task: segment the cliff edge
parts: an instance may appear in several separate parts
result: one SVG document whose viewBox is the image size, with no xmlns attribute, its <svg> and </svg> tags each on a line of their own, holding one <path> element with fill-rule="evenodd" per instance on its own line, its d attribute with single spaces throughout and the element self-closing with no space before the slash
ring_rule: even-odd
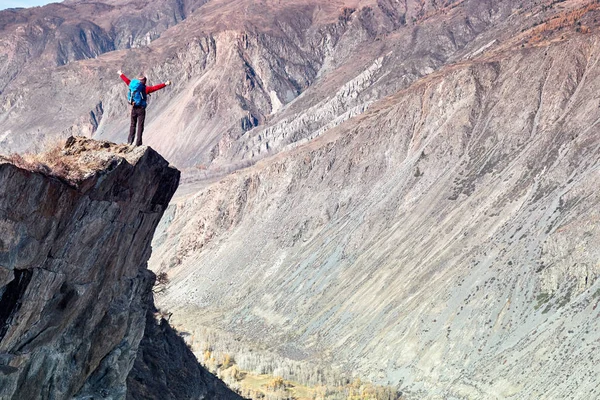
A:
<svg viewBox="0 0 600 400">
<path fill-rule="evenodd" d="M 0 399 L 80 399 L 99 398 L 122 399 L 127 395 L 126 381 L 136 359 L 146 324 L 154 309 L 152 292 L 155 276 L 146 267 L 151 251 L 150 243 L 155 229 L 179 183 L 180 173 L 151 148 L 120 145 L 80 138 L 69 138 L 65 146 L 35 157 L 0 159 Z M 196 389 L 195 398 L 203 398 Z"/>
</svg>

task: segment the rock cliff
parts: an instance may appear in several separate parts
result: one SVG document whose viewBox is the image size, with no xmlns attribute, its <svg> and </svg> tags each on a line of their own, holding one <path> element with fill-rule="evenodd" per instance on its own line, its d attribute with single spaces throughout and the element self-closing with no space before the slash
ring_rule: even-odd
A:
<svg viewBox="0 0 600 400">
<path fill-rule="evenodd" d="M 105 142 L 70 138 L 64 147 L 33 158 L 0 159 L 0 355 L 0 399 L 14 399 L 125 398 L 126 379 L 134 363 L 147 324 L 153 330 L 153 310 L 152 289 L 155 274 L 146 269 L 153 232 L 178 185 L 180 173 L 149 147 L 118 146 Z M 137 395 L 139 388 L 129 398 L 145 398 Z M 177 361 L 162 360 L 170 365 Z M 178 353 L 188 351 L 185 345 Z"/>
</svg>

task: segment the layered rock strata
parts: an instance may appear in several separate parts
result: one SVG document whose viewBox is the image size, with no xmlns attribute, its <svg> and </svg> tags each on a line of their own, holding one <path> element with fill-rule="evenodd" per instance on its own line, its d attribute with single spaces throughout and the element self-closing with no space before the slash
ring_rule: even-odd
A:
<svg viewBox="0 0 600 400">
<path fill-rule="evenodd" d="M 146 267 L 153 233 L 179 182 L 179 172 L 153 150 L 147 147 L 118 146 L 105 142 L 71 138 L 63 149 L 31 159 L 16 158 L 18 166 L 6 159 L 0 160 L 0 339 L 0 399 L 13 399 L 126 398 L 126 378 L 134 363 L 147 320 L 147 313 L 153 310 L 152 289 L 155 277 Z"/>
</svg>

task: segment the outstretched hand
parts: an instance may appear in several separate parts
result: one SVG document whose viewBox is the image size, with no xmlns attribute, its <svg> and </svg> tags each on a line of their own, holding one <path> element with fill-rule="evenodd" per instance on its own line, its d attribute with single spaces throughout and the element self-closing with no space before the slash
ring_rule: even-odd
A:
<svg viewBox="0 0 600 400">
<path fill-rule="evenodd" d="M 169 80 L 168 79 L 165 83 L 166 87 L 167 86 L 171 85 L 172 82 Z"/>
<path fill-rule="evenodd" d="M 120 75 L 122 75 L 123 74 L 121 70 L 119 70 L 116 72 Z"/>
</svg>

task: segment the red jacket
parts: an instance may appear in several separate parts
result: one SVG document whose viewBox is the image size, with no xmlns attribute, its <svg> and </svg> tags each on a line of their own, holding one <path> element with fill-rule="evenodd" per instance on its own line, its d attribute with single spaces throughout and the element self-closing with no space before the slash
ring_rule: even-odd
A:
<svg viewBox="0 0 600 400">
<path fill-rule="evenodd" d="M 151 93 L 159 90 L 167 86 L 166 85 L 165 83 L 160 83 L 160 84 L 153 86 L 146 86 L 146 94 L 150 94 Z M 123 81 L 128 85 L 130 84 L 130 79 L 128 78 L 123 74 L 120 75 L 120 76 Z"/>
</svg>

